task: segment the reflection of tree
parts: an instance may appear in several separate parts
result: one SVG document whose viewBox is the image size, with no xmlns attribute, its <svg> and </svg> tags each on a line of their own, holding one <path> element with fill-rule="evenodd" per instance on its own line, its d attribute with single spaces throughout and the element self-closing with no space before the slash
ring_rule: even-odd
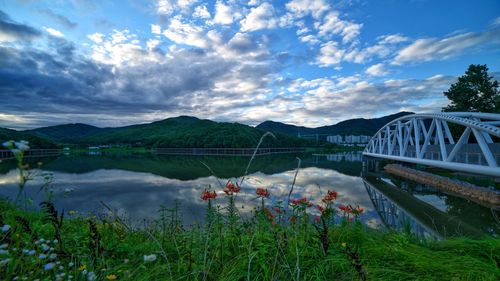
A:
<svg viewBox="0 0 500 281">
<path fill-rule="evenodd" d="M 207 168 L 202 165 L 200 161 L 208 165 L 219 178 L 241 177 L 250 158 L 246 156 L 160 156 L 148 154 L 123 154 L 115 153 L 93 156 L 84 154 L 38 159 L 28 159 L 36 167 L 36 162 L 41 160 L 44 164 L 42 169 L 70 173 L 86 173 L 101 169 L 118 169 L 130 171 L 150 173 L 173 179 L 190 180 L 211 175 Z M 342 173 L 358 177 L 361 171 L 361 162 L 348 162 L 316 161 L 316 158 L 309 154 L 278 154 L 280 155 L 260 156 L 256 157 L 249 170 L 249 174 L 259 171 L 265 174 L 274 174 L 296 169 L 297 161 L 296 157 L 303 159 L 301 168 L 314 167 L 336 170 Z M 2 163 L 0 172 L 5 174 L 10 170 L 15 168 L 15 162 L 6 161 Z"/>
</svg>

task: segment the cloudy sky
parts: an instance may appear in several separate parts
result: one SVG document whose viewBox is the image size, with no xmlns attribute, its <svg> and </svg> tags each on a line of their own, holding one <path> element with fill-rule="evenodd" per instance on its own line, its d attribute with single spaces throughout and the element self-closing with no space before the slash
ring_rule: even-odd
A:
<svg viewBox="0 0 500 281">
<path fill-rule="evenodd" d="M 463 1 L 399 0 L 350 0 L 230 1 L 174 0 L 143 1 L 121 0 L 114 1 L 70 0 L 30 1 L 0 0 L 0 126 L 19 129 L 58 124 L 79 122 L 102 126 L 116 126 L 148 122 L 181 115 L 188 115 L 220 121 L 234 121 L 255 126 L 266 119 L 314 127 L 331 124 L 353 117 L 377 117 L 405 110 L 420 112 L 437 111 L 448 102 L 442 94 L 466 69 L 469 64 L 487 64 L 495 78 L 500 76 L 500 2 L 496 0 Z"/>
</svg>

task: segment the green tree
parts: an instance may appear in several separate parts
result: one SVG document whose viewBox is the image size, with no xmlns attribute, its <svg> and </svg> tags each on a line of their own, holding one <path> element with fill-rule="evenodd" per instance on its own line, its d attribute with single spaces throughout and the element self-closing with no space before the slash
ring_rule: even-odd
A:
<svg viewBox="0 0 500 281">
<path fill-rule="evenodd" d="M 447 91 L 443 93 L 451 102 L 448 106 L 444 107 L 442 111 L 461 111 L 484 112 L 491 112 L 500 113 L 500 93 L 498 89 L 499 85 L 498 81 L 494 80 L 493 77 L 488 75 L 488 69 L 486 65 L 477 65 L 471 64 L 463 76 L 459 77 L 457 82 L 450 87 Z"/>
</svg>

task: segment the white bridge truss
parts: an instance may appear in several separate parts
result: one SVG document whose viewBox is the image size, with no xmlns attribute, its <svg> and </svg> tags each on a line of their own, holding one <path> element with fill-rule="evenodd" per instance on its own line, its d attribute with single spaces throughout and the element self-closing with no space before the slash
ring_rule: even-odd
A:
<svg viewBox="0 0 500 281">
<path fill-rule="evenodd" d="M 458 112 L 449 112 L 451 113 L 417 114 L 407 115 L 389 122 L 373 136 L 363 151 L 363 155 L 380 158 L 431 166 L 458 171 L 500 177 L 500 167 L 498 166 L 500 157 L 500 145 L 498 141 L 500 137 L 500 114 L 488 113 Z M 458 131 L 460 135 L 458 139 L 453 137 L 451 128 L 453 126 L 453 132 Z"/>
</svg>

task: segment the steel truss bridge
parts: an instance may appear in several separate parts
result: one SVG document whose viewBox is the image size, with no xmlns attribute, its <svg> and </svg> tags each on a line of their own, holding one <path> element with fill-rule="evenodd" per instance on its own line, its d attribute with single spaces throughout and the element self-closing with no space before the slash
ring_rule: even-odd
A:
<svg viewBox="0 0 500 281">
<path fill-rule="evenodd" d="M 500 114 L 488 113 L 460 112 L 447 113 L 412 114 L 393 120 L 380 129 L 371 139 L 362 154 L 368 156 L 436 167 L 452 170 L 491 176 L 500 177 L 500 142 Z"/>
</svg>

